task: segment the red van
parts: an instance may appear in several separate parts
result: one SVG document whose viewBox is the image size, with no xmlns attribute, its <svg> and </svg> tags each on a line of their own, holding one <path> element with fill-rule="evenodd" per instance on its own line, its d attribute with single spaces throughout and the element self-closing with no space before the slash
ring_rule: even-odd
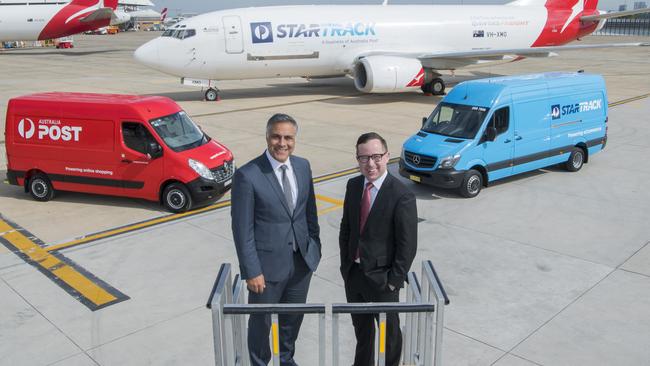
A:
<svg viewBox="0 0 650 366">
<path fill-rule="evenodd" d="M 182 212 L 202 203 L 208 203 L 221 197 L 230 187 L 235 167 L 232 153 L 224 146 L 207 136 L 174 101 L 166 97 L 52 92 L 29 95 L 12 99 L 8 103 L 5 134 L 8 163 L 7 178 L 11 184 L 23 186 L 37 201 L 48 201 L 53 197 L 55 190 L 93 193 L 140 198 L 160 202 L 171 212 Z"/>
</svg>

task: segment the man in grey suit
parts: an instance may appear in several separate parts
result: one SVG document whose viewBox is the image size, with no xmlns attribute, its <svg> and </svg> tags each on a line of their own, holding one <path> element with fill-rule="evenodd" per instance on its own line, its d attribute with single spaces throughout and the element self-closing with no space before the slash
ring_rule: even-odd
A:
<svg viewBox="0 0 650 366">
<path fill-rule="evenodd" d="M 252 160 L 237 170 L 233 180 L 231 205 L 232 229 L 242 277 L 246 281 L 249 292 L 249 303 L 305 303 L 312 273 L 316 270 L 321 256 L 321 248 L 312 175 L 309 162 L 303 158 L 292 156 L 298 128 L 296 121 L 286 114 L 274 114 L 267 123 L 266 132 L 267 150 L 260 156 Z M 254 315 L 249 317 L 248 346 L 252 365 L 267 365 L 271 358 L 269 343 L 270 315 Z M 280 357 L 281 365 L 294 365 L 295 343 L 303 319 L 303 315 L 279 315 Z"/>
</svg>

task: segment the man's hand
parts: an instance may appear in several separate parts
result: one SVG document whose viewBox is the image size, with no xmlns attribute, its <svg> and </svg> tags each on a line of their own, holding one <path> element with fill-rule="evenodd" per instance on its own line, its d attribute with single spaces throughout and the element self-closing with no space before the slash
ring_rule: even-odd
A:
<svg viewBox="0 0 650 366">
<path fill-rule="evenodd" d="M 262 293 L 265 287 L 265 280 L 263 274 L 259 274 L 261 275 L 246 280 L 247 286 L 250 292 L 259 293 L 257 294 Z"/>
</svg>

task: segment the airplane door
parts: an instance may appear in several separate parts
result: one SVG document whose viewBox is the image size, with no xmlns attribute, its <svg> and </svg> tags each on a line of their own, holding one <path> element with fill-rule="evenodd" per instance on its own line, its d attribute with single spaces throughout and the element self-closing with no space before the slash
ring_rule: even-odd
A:
<svg viewBox="0 0 650 366">
<path fill-rule="evenodd" d="M 239 16 L 224 16 L 222 19 L 224 27 L 225 37 L 225 44 L 226 52 L 232 54 L 243 53 L 243 39 L 241 21 Z"/>
</svg>

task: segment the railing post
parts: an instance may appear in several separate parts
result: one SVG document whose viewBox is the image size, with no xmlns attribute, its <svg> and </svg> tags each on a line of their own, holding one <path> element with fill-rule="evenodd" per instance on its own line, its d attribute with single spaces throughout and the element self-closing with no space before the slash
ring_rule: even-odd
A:
<svg viewBox="0 0 650 366">
<path fill-rule="evenodd" d="M 339 314 L 332 312 L 332 366 L 339 366 L 339 351 L 338 353 L 339 347 Z"/>
<path fill-rule="evenodd" d="M 271 334 L 272 342 L 271 346 L 273 365 L 276 366 L 280 366 L 279 351 L 280 346 L 279 345 L 279 327 L 278 314 L 274 312 L 271 316 L 272 322 L 272 327 Z"/>
<path fill-rule="evenodd" d="M 319 318 L 319 366 L 325 366 L 326 348 L 326 313 L 318 314 Z"/>
<path fill-rule="evenodd" d="M 385 360 L 386 344 L 386 335 L 387 319 L 386 313 L 379 313 L 379 324 L 378 331 L 379 329 L 378 359 L 378 366 L 385 366 L 386 358 Z"/>
</svg>

